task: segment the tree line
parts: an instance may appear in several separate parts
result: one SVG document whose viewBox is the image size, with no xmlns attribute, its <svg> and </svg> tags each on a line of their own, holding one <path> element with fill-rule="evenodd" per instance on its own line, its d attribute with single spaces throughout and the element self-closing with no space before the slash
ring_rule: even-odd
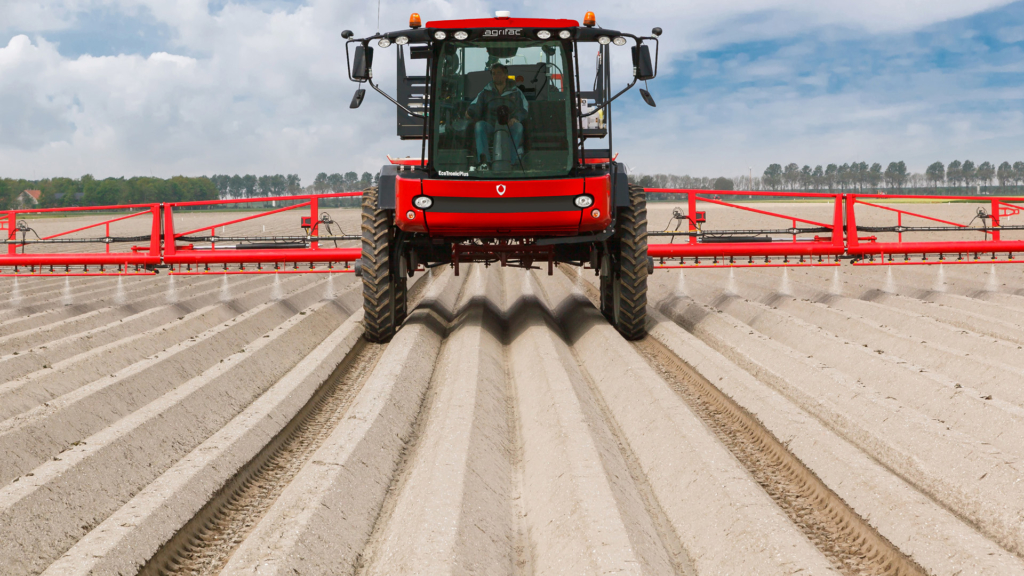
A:
<svg viewBox="0 0 1024 576">
<path fill-rule="evenodd" d="M 190 177 L 178 176 L 167 179 L 147 177 L 97 179 L 90 175 L 85 175 L 80 178 L 56 178 L 37 180 L 13 179 L 0 179 L 0 210 L 21 207 L 22 193 L 28 190 L 37 190 L 41 191 L 37 207 L 47 208 L 83 206 L 99 206 L 121 204 L 138 204 L 183 201 L 213 200 L 218 198 L 218 190 L 208 177 Z"/>
<path fill-rule="evenodd" d="M 998 167 L 987 161 L 977 165 L 971 160 L 960 161 L 954 160 L 947 166 L 937 161 L 928 166 L 924 174 L 910 174 L 904 161 L 890 162 L 884 170 L 880 163 L 853 162 L 840 165 L 830 163 L 824 169 L 820 164 L 812 168 L 808 165 L 801 167 L 794 162 L 787 165 L 770 164 L 761 177 L 762 188 L 770 190 L 856 190 L 860 191 L 884 188 L 899 190 L 906 188 L 957 188 L 982 186 L 991 187 L 996 181 L 1001 188 L 1016 187 L 1024 183 L 1024 161 L 1012 163 L 1004 161 Z"/>
<path fill-rule="evenodd" d="M 41 190 L 37 207 L 43 208 L 218 200 L 223 199 L 252 199 L 299 194 L 359 191 L 377 183 L 380 176 L 365 172 L 360 175 L 354 172 L 328 174 L 322 171 L 310 186 L 303 187 L 299 175 L 219 175 L 196 177 L 177 176 L 169 179 L 146 177 L 97 179 L 88 174 L 77 179 L 67 178 L 54 178 L 38 180 L 14 179 L 0 179 L 0 209 L 25 208 L 22 195 L 27 190 Z M 333 200 L 331 204 L 344 205 L 353 204 L 342 200 Z"/>
<path fill-rule="evenodd" d="M 886 189 L 897 191 L 910 188 L 931 193 L 953 195 L 968 194 L 979 188 L 986 194 L 1021 194 L 1024 183 L 1024 161 L 1002 163 L 997 166 L 990 162 L 954 161 L 946 165 L 941 162 L 934 162 L 922 173 L 910 173 L 904 161 L 890 162 L 885 168 L 879 163 L 856 162 L 813 166 L 793 164 L 770 164 L 759 177 L 751 173 L 732 177 L 694 177 L 687 175 L 630 173 L 629 182 L 646 188 L 691 189 L 715 191 L 749 190 L 754 191 L 855 191 L 861 193 Z M 677 196 L 659 193 L 647 193 L 650 200 L 676 200 Z"/>
</svg>

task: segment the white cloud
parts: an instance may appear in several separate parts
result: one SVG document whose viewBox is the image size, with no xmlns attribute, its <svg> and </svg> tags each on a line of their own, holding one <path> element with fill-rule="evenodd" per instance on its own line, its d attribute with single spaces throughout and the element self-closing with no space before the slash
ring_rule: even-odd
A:
<svg viewBox="0 0 1024 576">
<path fill-rule="evenodd" d="M 419 143 L 401 143 L 395 135 L 395 109 L 372 91 L 359 111 L 347 109 L 354 86 L 346 79 L 341 29 L 365 33 L 376 29 L 376 2 L 313 0 L 304 5 L 269 4 L 277 10 L 230 2 L 213 14 L 206 0 L 10 0 L 0 3 L 0 29 L 21 33 L 0 49 L 0 175 L 20 177 L 93 174 L 97 176 L 299 172 L 307 184 L 318 171 L 373 170 L 384 162 L 384 154 L 419 154 Z M 807 101 L 789 89 L 682 100 L 660 90 L 657 82 L 650 84 L 660 102 L 656 110 L 640 106 L 635 93 L 623 97 L 631 103 L 617 115 L 617 142 L 628 162 L 646 171 L 716 171 L 727 173 L 750 162 L 824 155 L 899 152 L 899 134 L 882 135 L 878 127 L 828 130 L 833 123 L 855 126 L 859 115 L 899 118 L 901 114 L 924 114 L 848 95 Z M 735 0 L 635 3 L 625 10 L 620 2 L 571 2 L 559 5 L 531 0 L 519 6 L 473 0 L 383 3 L 381 29 L 404 28 L 409 13 L 419 11 L 425 20 L 485 16 L 500 8 L 512 8 L 515 16 L 580 18 L 587 9 L 595 10 L 602 25 L 643 33 L 657 25 L 665 29 L 662 74 L 671 71 L 669 56 L 740 40 L 787 37 L 810 29 L 851 31 L 856 34 L 910 30 L 1008 3 L 1004 0 L 949 1 L 935 0 L 825 2 L 806 0 Z M 133 15 L 142 11 L 173 30 L 171 43 L 154 54 L 67 58 L 46 38 L 49 32 L 71 28 L 83 11 L 114 8 Z M 1019 133 L 1020 119 L 1010 116 L 995 122 L 969 115 L 961 143 Z M 388 90 L 393 88 L 393 52 L 377 53 L 375 75 Z M 738 63 L 735 67 L 747 74 L 784 75 L 786 62 Z M 706 69 L 707 75 L 729 73 L 729 63 Z M 821 85 L 822 77 L 801 78 L 803 84 Z M 787 58 L 801 57 L 796 46 Z M 924 119 L 914 125 L 934 126 Z"/>
</svg>

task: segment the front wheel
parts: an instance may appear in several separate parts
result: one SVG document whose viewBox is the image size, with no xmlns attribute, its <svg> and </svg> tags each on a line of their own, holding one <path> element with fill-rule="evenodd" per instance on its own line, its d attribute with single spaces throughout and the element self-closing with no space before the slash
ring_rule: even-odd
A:
<svg viewBox="0 0 1024 576">
<path fill-rule="evenodd" d="M 389 341 L 406 315 L 406 278 L 397 278 L 394 249 L 394 230 L 392 212 L 377 208 L 377 188 L 370 188 L 362 193 L 362 253 L 360 265 L 363 287 L 364 313 L 364 337 L 371 342 L 380 343 Z"/>
<path fill-rule="evenodd" d="M 617 232 L 609 243 L 610 268 L 606 273 L 602 272 L 601 285 L 601 308 L 606 317 L 627 340 L 637 340 L 646 336 L 647 279 L 648 275 L 646 199 L 644 189 L 640 187 L 630 186 L 630 206 L 620 209 L 617 221 Z"/>
</svg>

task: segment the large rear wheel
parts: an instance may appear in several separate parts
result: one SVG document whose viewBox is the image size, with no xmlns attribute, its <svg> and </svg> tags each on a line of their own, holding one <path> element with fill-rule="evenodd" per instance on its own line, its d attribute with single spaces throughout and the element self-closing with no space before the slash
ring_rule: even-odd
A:
<svg viewBox="0 0 1024 576">
<path fill-rule="evenodd" d="M 627 340 L 638 340 L 646 335 L 647 278 L 649 273 L 647 250 L 647 218 L 645 193 L 642 187 L 630 186 L 630 206 L 619 210 L 616 234 L 609 243 L 610 255 L 610 270 L 601 276 L 601 296 L 602 312 Z"/>
<path fill-rule="evenodd" d="M 406 313 L 406 278 L 398 278 L 395 264 L 394 229 L 392 212 L 377 208 L 377 188 L 370 188 L 362 193 L 362 255 L 360 265 L 363 287 L 364 311 L 364 337 L 371 342 L 386 342 L 391 339 Z"/>
</svg>

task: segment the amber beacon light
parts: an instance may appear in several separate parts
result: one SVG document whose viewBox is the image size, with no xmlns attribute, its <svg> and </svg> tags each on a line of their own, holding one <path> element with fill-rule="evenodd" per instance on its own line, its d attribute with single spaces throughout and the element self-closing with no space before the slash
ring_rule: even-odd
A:
<svg viewBox="0 0 1024 576">
<path fill-rule="evenodd" d="M 410 28 L 417 29 L 421 27 L 421 16 L 417 13 L 413 13 L 410 15 L 409 24 Z"/>
<path fill-rule="evenodd" d="M 594 12 L 588 10 L 584 17 L 584 26 L 589 27 L 594 27 L 596 24 L 596 17 Z"/>
</svg>

